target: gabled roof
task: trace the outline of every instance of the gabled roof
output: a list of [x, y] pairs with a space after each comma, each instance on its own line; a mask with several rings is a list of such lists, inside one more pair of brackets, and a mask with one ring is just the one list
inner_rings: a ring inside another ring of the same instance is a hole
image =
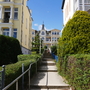
[[63, 0], [61, 9], [63, 9], [65, 1], [66, 0]]

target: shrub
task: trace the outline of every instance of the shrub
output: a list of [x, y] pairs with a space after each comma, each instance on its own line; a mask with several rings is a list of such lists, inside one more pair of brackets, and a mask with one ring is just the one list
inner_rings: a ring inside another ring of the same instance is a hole
[[18, 61], [24, 61], [29, 59], [30, 60], [34, 59], [37, 60], [35, 59], [40, 58], [40, 55], [38, 54], [33, 54], [29, 55], [18, 55]]
[[87, 13], [89, 12], [83, 11], [76, 11], [76, 12], [73, 17], [73, 18], [69, 20], [63, 30], [61, 38], [60, 37], [58, 47], [58, 52], [59, 56], [63, 56], [67, 54], [78, 54], [76, 53], [81, 54], [83, 53], [84, 55], [86, 52], [86, 54], [90, 53], [90, 38], [89, 40], [90, 36], [90, 14]]
[[[38, 67], [40, 63], [40, 55], [33, 53], [35, 54], [29, 55], [19, 55], [18, 58], [18, 62], [13, 64], [6, 65], [5, 72], [5, 86], [9, 84], [10, 83], [19, 76], [22, 72], [22, 62], [24, 65], [24, 71], [29, 68], [29, 65], [34, 62], [36, 62], [39, 57], [38, 65], [37, 63]], [[30, 76], [33, 77], [33, 76], [36, 72], [36, 63], [34, 63], [31, 67]], [[26, 81], [24, 82], [27, 82], [28, 78], [28, 74], [28, 73], [24, 75], [26, 76], [24, 76]], [[13, 86], [9, 88], [9, 90], [13, 90], [11, 89], [16, 90], [14, 87], [15, 87], [14, 84]], [[21, 86], [21, 78], [19, 81], [19, 85]], [[1, 71], [1, 66], [0, 69]], [[21, 90], [20, 88], [19, 90]]]
[[11, 37], [0, 35], [0, 65], [4, 65], [3, 64], [5, 65], [10, 63], [14, 63], [17, 62], [17, 55], [21, 54], [22, 52], [21, 53], [21, 48], [18, 40], [12, 37]]
[[56, 45], [51, 47], [51, 51], [56, 55], [57, 55], [57, 46]]
[[66, 76], [67, 81], [68, 79], [69, 84], [73, 86], [75, 89], [76, 90], [89, 90], [90, 88], [90, 54], [86, 55], [88, 54], [78, 54], [74, 55], [70, 55], [68, 56], [63, 59], [63, 63], [61, 63], [59, 64], [60, 68], [59, 66], [60, 70], [59, 68], [60, 72], [59, 70], [60, 74], [62, 74], [65, 78]]

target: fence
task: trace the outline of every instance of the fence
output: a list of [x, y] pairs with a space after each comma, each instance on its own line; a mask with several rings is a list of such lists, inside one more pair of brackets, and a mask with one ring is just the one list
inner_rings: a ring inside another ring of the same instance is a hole
[[57, 56], [53, 53], [51, 53], [53, 57], [56, 61], [57, 63], [58, 61], [58, 56]]
[[[37, 64], [39, 60], [39, 59], [35, 62], [30, 64], [29, 68], [25, 71], [24, 70], [24, 64], [22, 64], [22, 74], [13, 81], [8, 85], [2, 89], [0, 90], [5, 90], [9, 89], [12, 85], [16, 83], [16, 90], [19, 90], [18, 86], [18, 82], [21, 77], [22, 79], [22, 90], [24, 90], [24, 76], [28, 71], [28, 77], [29, 79], [28, 84], [29, 82], [28, 86], [28, 90], [30, 90], [30, 70], [32, 65], [35, 64], [36, 64], [36, 72], [37, 74], [37, 69], [38, 65]], [[41, 57], [41, 60], [40, 63], [42, 60], [44, 52]]]
[[5, 66], [3, 64], [2, 69], [0, 72], [0, 90], [2, 90], [4, 87], [5, 75]]

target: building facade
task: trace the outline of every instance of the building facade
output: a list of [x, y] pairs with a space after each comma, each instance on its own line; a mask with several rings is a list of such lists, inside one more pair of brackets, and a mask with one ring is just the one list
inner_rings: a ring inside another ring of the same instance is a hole
[[21, 45], [23, 55], [24, 54], [29, 54], [31, 49], [31, 40], [30, 35], [31, 37], [32, 20], [31, 15], [31, 10], [27, 7], [26, 3], [27, 5], [27, 0], [0, 0], [0, 34], [3, 35], [4, 35], [16, 38], [18, 39]]
[[49, 48], [50, 47], [54, 45], [57, 45], [58, 40], [60, 36], [60, 30], [56, 29], [51, 30], [49, 31], [45, 30], [44, 25], [43, 23], [42, 28], [40, 31], [34, 30], [32, 30], [32, 42], [33, 40], [38, 33], [39, 35], [41, 40], [43, 40], [43, 47], [46, 46]]
[[64, 26], [68, 21], [71, 17], [72, 19], [72, 17], [75, 12], [75, 11], [79, 10], [86, 11], [90, 13], [90, 0], [63, 0], [62, 6], [63, 12], [63, 16]]

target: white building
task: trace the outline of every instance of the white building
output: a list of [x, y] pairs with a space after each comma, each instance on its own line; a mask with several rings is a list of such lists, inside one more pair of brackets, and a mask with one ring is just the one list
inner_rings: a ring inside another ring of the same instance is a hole
[[86, 11], [90, 13], [90, 0], [63, 0], [62, 6], [63, 12], [63, 19], [64, 25], [67, 23], [70, 18], [72, 18], [72, 17], [75, 12], [75, 11], [79, 10]]
[[37, 34], [38, 33], [40, 37], [43, 41], [43, 46], [47, 46], [48, 48], [54, 45], [56, 45], [60, 36], [60, 30], [56, 29], [51, 30], [49, 31], [45, 30], [44, 25], [43, 23], [42, 25], [42, 29], [40, 31], [34, 30], [32, 28], [32, 42], [33, 40]]

